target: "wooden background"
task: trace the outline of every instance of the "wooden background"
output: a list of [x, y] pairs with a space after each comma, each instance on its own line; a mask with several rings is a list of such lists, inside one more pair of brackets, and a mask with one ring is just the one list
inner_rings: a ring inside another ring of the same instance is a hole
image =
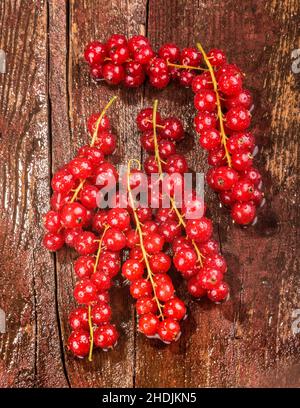
[[[98, 0], [74, 0], [66, 3], [62, 0], [2, 0], [0, 4], [0, 46], [7, 54], [7, 74], [0, 74], [0, 177], [1, 182], [0, 243], [0, 306], [6, 313], [7, 333], [0, 335], [0, 387], [235, 387], [274, 386], [287, 387], [300, 385], [299, 335], [291, 327], [298, 328], [296, 318], [300, 308], [300, 295], [297, 239], [299, 216], [297, 201], [299, 79], [300, 75], [292, 72], [291, 50], [300, 48], [298, 33], [300, 9], [299, 0], [222, 0]], [[261, 149], [256, 161], [264, 176], [267, 203], [260, 212], [258, 222], [254, 227], [242, 229], [233, 225], [226, 210], [221, 210], [213, 194], [208, 191], [206, 197], [215, 225], [215, 232], [229, 265], [228, 281], [232, 288], [232, 297], [226, 304], [217, 306], [205, 301], [190, 302], [178, 277], [179, 293], [189, 302], [189, 317], [183, 324], [183, 333], [179, 342], [170, 346], [160, 345], [137, 334], [133, 306], [128, 295], [128, 288], [119, 283], [113, 292], [114, 320], [121, 328], [122, 336], [114, 352], [96, 352], [92, 363], [75, 359], [70, 355], [65, 346], [69, 331], [67, 316], [74, 304], [72, 293], [75, 280], [71, 264], [74, 255], [69, 249], [52, 256], [40, 245], [43, 233], [42, 216], [49, 208], [51, 174], [66, 161], [72, 158], [77, 148], [87, 142], [86, 117], [100, 108], [116, 93], [120, 99], [109, 114], [120, 138], [115, 162], [141, 157], [135, 120], [136, 113], [159, 97], [162, 114], [174, 114], [182, 118], [189, 133], [188, 142], [182, 147], [195, 171], [207, 171], [206, 155], [194, 141], [196, 137], [192, 129], [193, 108], [191, 91], [172, 86], [160, 93], [146, 86], [136, 91], [111, 88], [93, 83], [82, 57], [85, 44], [92, 39], [106, 40], [114, 32], [130, 35], [141, 33], [149, 37], [154, 47], [173, 40], [181, 47], [191, 46], [199, 39], [205, 48], [222, 47], [233, 62], [239, 63], [246, 74], [246, 84], [255, 95], [254, 130]]]

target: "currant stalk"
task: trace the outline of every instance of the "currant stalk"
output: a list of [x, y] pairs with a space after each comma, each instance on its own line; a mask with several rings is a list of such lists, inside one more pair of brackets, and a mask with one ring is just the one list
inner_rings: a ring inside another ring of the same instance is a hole
[[211, 75], [214, 91], [216, 96], [217, 112], [218, 117], [220, 126], [221, 140], [224, 147], [225, 152], [225, 156], [227, 160], [229, 168], [230, 166], [231, 168], [231, 157], [228, 151], [227, 147], [227, 143], [228, 138], [225, 133], [224, 124], [224, 120], [222, 111], [221, 106], [221, 98], [219, 94], [217, 82], [215, 75], [214, 69], [213, 68], [208, 57], [201, 44], [198, 41], [197, 46], [197, 47], [202, 54], [205, 62]]
[[[153, 136], [155, 153], [155, 157], [158, 167], [160, 178], [163, 175], [162, 166], [163, 161], [161, 160], [159, 151], [158, 146], [157, 134], [156, 129], [157, 126], [156, 121], [158, 102], [158, 100], [155, 100], [153, 106]], [[169, 195], [168, 196], [172, 205], [172, 207], [176, 214], [180, 225], [182, 225], [185, 229], [186, 227], [186, 223], [181, 213], [177, 207], [174, 198]], [[201, 267], [203, 266], [202, 261], [203, 256], [200, 251], [195, 241], [191, 240], [192, 243], [195, 250], [197, 254], [197, 261], [200, 263]]]
[[148, 258], [149, 258], [149, 255], [144, 247], [143, 232], [141, 227], [141, 223], [136, 212], [136, 208], [135, 207], [130, 184], [130, 177], [131, 163], [134, 161], [138, 163], [138, 170], [141, 170], [141, 164], [138, 160], [132, 159], [128, 162], [127, 179], [127, 187], [129, 195], [129, 199], [133, 212], [135, 222], [137, 231], [139, 236], [140, 245], [144, 261], [146, 266], [148, 277], [151, 283], [153, 289], [154, 297], [155, 301], [156, 301], [159, 312], [159, 317], [164, 321], [164, 316], [162, 310], [162, 305], [157, 297], [156, 292], [156, 285], [153, 278], [153, 273], [150, 266]]

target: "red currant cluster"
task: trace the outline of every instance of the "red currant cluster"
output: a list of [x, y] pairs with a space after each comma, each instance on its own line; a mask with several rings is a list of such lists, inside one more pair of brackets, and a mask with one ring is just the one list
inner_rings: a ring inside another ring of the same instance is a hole
[[207, 181], [211, 188], [218, 192], [221, 203], [231, 208], [231, 214], [234, 221], [239, 224], [244, 225], [254, 222], [256, 215], [256, 208], [263, 202], [263, 194], [261, 190], [261, 176], [258, 170], [253, 167], [253, 154], [255, 147], [255, 139], [252, 133], [248, 130], [251, 120], [251, 115], [249, 111], [252, 105], [252, 97], [249, 91], [243, 88], [242, 79], [243, 75], [236, 65], [227, 63], [224, 53], [220, 50], [212, 50], [207, 56], [199, 44], [202, 55], [209, 70], [194, 78], [192, 88], [195, 93], [194, 105], [198, 112], [195, 118], [195, 128], [200, 135], [199, 142], [201, 146], [209, 152], [208, 161], [213, 168], [207, 173]]
[[119, 335], [114, 325], [110, 323], [112, 313], [110, 308], [108, 291], [112, 285], [112, 278], [120, 271], [120, 251], [126, 244], [126, 238], [122, 230], [130, 224], [130, 217], [126, 210], [112, 209], [108, 211], [97, 211], [100, 189], [109, 179], [110, 174], [116, 175], [117, 171], [112, 164], [105, 160], [105, 156], [114, 152], [116, 145], [116, 137], [111, 133], [109, 120], [105, 113], [109, 106], [115, 101], [114, 97], [106, 107], [101, 114], [93, 114], [88, 121], [88, 129], [92, 136], [91, 143], [79, 149], [77, 156], [54, 174], [52, 181], [53, 194], [51, 198], [51, 210], [45, 215], [44, 225], [47, 232], [44, 237], [43, 244], [49, 251], [57, 251], [65, 244], [70, 247], [74, 248], [79, 255], [74, 264], [75, 273], [79, 280], [76, 284], [74, 291], [74, 298], [80, 306], [71, 312], [69, 321], [73, 331], [70, 336], [68, 344], [71, 351], [79, 358], [88, 355], [91, 360], [93, 345], [105, 349], [113, 347], [117, 341]]
[[[179, 187], [183, 193], [184, 181], [184, 174], [188, 169], [188, 165], [184, 156], [176, 153], [176, 143], [184, 138], [184, 130], [181, 121], [173, 116], [163, 120], [157, 109], [157, 100], [152, 108], [143, 109], [137, 116], [137, 125], [142, 134], [140, 138], [143, 148], [150, 154], [145, 161], [145, 170], [147, 174], [156, 173], [160, 175], [158, 188], [154, 189], [153, 180], [148, 183], [150, 191], [149, 200], [153, 202], [153, 191], [159, 191], [158, 196], [155, 201], [161, 206], [164, 193], [168, 196], [172, 208], [159, 208], [155, 215], [156, 227], [152, 225], [164, 238], [166, 243], [171, 245], [173, 252], [173, 263], [176, 268], [188, 282], [188, 292], [198, 299], [206, 294], [210, 300], [217, 302], [226, 299], [229, 293], [229, 287], [223, 280], [223, 276], [227, 269], [226, 261], [219, 252], [219, 246], [212, 238], [213, 227], [210, 219], [204, 216], [206, 211], [206, 206], [202, 199], [197, 197], [195, 190], [191, 190], [187, 196], [181, 195], [181, 209], [176, 206], [175, 188]], [[168, 270], [170, 260], [163, 254], [162, 260]], [[160, 269], [165, 267], [161, 262]], [[162, 191], [162, 185], [167, 187]]]
[[181, 51], [177, 45], [170, 43], [163, 45], [156, 54], [150, 44], [149, 40], [145, 37], [141, 35], [136, 35], [127, 40], [124, 35], [117, 34], [113, 34], [105, 44], [98, 41], [93, 41], [87, 45], [84, 54], [85, 59], [89, 64], [92, 77], [97, 80], [103, 80], [112, 85], [117, 85], [122, 83], [127, 87], [139, 87], [145, 80], [147, 76], [151, 85], [159, 89], [165, 88], [171, 80], [176, 80], [183, 86], [191, 86], [193, 80], [198, 70], [204, 70], [200, 66], [202, 58], [201, 53], [195, 48], [184, 48]]
[[[207, 55], [199, 43], [196, 48], [185, 48], [181, 50], [176, 44], [169, 43], [162, 46], [156, 55], [147, 38], [140, 35], [134, 36], [127, 41], [125, 35], [113, 34], [105, 45], [97, 41], [90, 42], [85, 51], [85, 58], [91, 67], [91, 73], [94, 78], [116, 85], [122, 82], [129, 87], [139, 87], [148, 75], [151, 86], [161, 89], [167, 86], [171, 80], [175, 80], [184, 86], [191, 87], [195, 94], [194, 104], [198, 112], [195, 118], [195, 127], [200, 136], [199, 142], [201, 146], [209, 151], [208, 162], [213, 168], [207, 173], [207, 179], [209, 186], [219, 193], [219, 198], [222, 204], [230, 208], [233, 220], [238, 224], [245, 225], [254, 221], [256, 216], [256, 208], [263, 203], [263, 194], [261, 190], [261, 176], [259, 172], [253, 165], [253, 154], [255, 147], [255, 139], [252, 133], [246, 129], [250, 126], [251, 118], [249, 110], [252, 105], [252, 97], [250, 92], [243, 88], [242, 79], [243, 75], [241, 71], [236, 65], [227, 63], [225, 53], [219, 49], [211, 49]], [[148, 166], [152, 166], [153, 160], [151, 156], [145, 164], [146, 171]], [[172, 117], [170, 125], [166, 124], [166, 129], [175, 126]], [[165, 149], [172, 149], [172, 143], [165, 144]], [[147, 135], [144, 136], [143, 145], [147, 145]], [[197, 76], [199, 70], [205, 71]], [[178, 134], [182, 131], [178, 128]]]

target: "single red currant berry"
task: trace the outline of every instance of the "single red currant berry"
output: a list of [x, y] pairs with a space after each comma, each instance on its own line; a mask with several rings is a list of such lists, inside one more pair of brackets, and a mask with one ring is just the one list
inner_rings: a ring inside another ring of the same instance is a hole
[[[139, 130], [142, 132], [153, 129], [153, 108], [146, 108], [142, 110], [141, 110], [136, 119], [136, 122]], [[156, 118], [156, 123], [162, 125], [162, 119], [159, 113], [157, 111]]]
[[196, 116], [195, 115], [194, 121], [196, 132], [201, 134], [203, 130], [209, 129], [211, 128], [215, 128], [217, 124], [216, 114], [213, 112], [199, 111]]
[[44, 236], [43, 240], [43, 244], [47, 250], [48, 249], [50, 251], [56, 251], [60, 249], [64, 244], [64, 239], [62, 234], [49, 232]]
[[107, 56], [107, 49], [106, 45], [101, 43], [98, 41], [92, 41], [92, 42], [88, 44], [84, 52], [84, 57], [87, 62], [91, 65], [98, 64], [102, 64]]
[[189, 280], [193, 277], [198, 274], [199, 270], [199, 268], [200, 267], [196, 266], [192, 269], [190, 269], [183, 272], [182, 271], [180, 272], [183, 278], [183, 279], [188, 280]]
[[[88, 131], [93, 135], [96, 129], [96, 125], [99, 118], [101, 114], [99, 113], [94, 113], [88, 118], [87, 125]], [[104, 115], [98, 125], [98, 132], [100, 132], [105, 131], [110, 129], [110, 123], [109, 118], [105, 115]]]
[[181, 70], [179, 73], [179, 84], [182, 86], [187, 87], [191, 87], [192, 85], [193, 80], [195, 76], [194, 72], [187, 70]]
[[217, 168], [213, 174], [212, 179], [213, 177], [213, 184], [215, 187], [215, 189], [224, 191], [225, 190], [230, 190], [232, 186], [236, 183], [239, 177], [237, 172], [233, 169], [229, 167], [225, 166], [224, 166]]
[[76, 260], [74, 264], [74, 270], [76, 274], [80, 279], [89, 278], [91, 278], [90, 277], [94, 270], [95, 260], [95, 258], [91, 256], [81, 256], [76, 259]]
[[74, 289], [74, 297], [76, 301], [80, 304], [90, 304], [96, 301], [97, 297], [97, 294], [98, 290], [96, 285], [90, 279], [86, 279], [77, 283]]
[[220, 282], [217, 286], [207, 292], [207, 297], [214, 302], [220, 302], [227, 299], [229, 294], [229, 287], [226, 282]]
[[109, 228], [106, 232], [103, 239], [103, 243], [106, 247], [108, 250], [115, 251], [119, 251], [125, 247], [126, 245], [126, 237], [123, 232], [116, 228]]
[[111, 252], [107, 251], [106, 253], [101, 253], [98, 264], [97, 270], [102, 272], [111, 278], [117, 275], [120, 269], [121, 263], [120, 264], [120, 259], [115, 257], [115, 254], [117, 254], [117, 252]]
[[85, 307], [79, 307], [75, 309], [69, 314], [69, 323], [73, 330], [82, 329], [87, 330], [89, 329], [88, 316], [88, 309]]
[[127, 242], [126, 246], [129, 248], [133, 248], [134, 247], [138, 244], [139, 244], [139, 235], [137, 231], [133, 229], [131, 229], [126, 232], [126, 238]]
[[211, 75], [209, 72], [204, 72], [203, 74], [197, 75], [193, 78], [192, 85], [192, 89], [194, 93], [196, 93], [204, 89], [213, 89], [213, 85]]
[[192, 278], [188, 280], [187, 287], [188, 292], [194, 297], [196, 298], [200, 298], [206, 295], [206, 290], [202, 287], [200, 282], [198, 278], [198, 276], [193, 276]]
[[65, 244], [69, 246], [70, 247], [74, 247], [75, 241], [75, 240], [78, 236], [78, 235], [82, 233], [82, 227], [76, 227], [78, 228], [64, 229], [63, 232], [62, 232]]
[[99, 302], [94, 306], [93, 307], [91, 313], [92, 321], [94, 324], [99, 325], [104, 323], [108, 323], [110, 321], [112, 313], [111, 308], [107, 303], [103, 302]]
[[121, 65], [125, 63], [129, 58], [129, 51], [127, 47], [122, 45], [112, 49], [111, 50], [109, 54], [109, 55], [111, 59], [114, 64]]
[[161, 159], [166, 159], [170, 156], [175, 154], [176, 153], [176, 149], [175, 145], [172, 141], [168, 140], [161, 140], [158, 144], [158, 148], [159, 154]]
[[187, 236], [191, 239], [196, 241], [200, 243], [206, 242], [209, 238], [210, 240], [213, 230], [212, 224], [211, 220], [205, 217], [202, 217], [202, 218], [194, 220], [188, 220], [186, 226], [186, 230]]
[[241, 106], [245, 108], [246, 109], [250, 109], [252, 105], [253, 101], [252, 95], [251, 94], [249, 90], [245, 89], [241, 89], [240, 92], [235, 95], [231, 97], [226, 99], [224, 103], [226, 109], [237, 108], [235, 107]]
[[121, 65], [115, 65], [114, 63], [108, 62], [110, 63], [106, 63], [103, 67], [103, 77], [109, 85], [117, 85], [123, 80], [125, 76], [125, 72], [123, 66]]
[[154, 143], [153, 130], [147, 130], [149, 131], [145, 131], [140, 138], [140, 141], [143, 148], [149, 153], [154, 153], [155, 148]]
[[231, 129], [235, 131], [243, 131], [247, 129], [250, 125], [251, 120], [251, 116], [248, 110], [241, 106], [239, 106], [235, 108], [231, 108], [225, 115], [226, 125], [229, 129]]
[[130, 289], [130, 293], [133, 298], [137, 299], [143, 297], [150, 297], [152, 294], [152, 287], [151, 283], [147, 280], [143, 278], [136, 280], [131, 284]]
[[251, 202], [243, 202], [241, 203], [235, 203], [232, 208], [231, 215], [233, 219], [237, 224], [246, 225], [252, 222], [254, 219], [256, 215], [256, 209], [255, 205]]
[[127, 40], [125, 36], [121, 34], [112, 34], [108, 40], [106, 44], [108, 50], [112, 50], [117, 48], [121, 46], [127, 46]]
[[181, 227], [178, 222], [178, 221], [171, 220], [167, 220], [165, 223], [160, 225], [159, 228], [159, 232], [164, 238], [166, 243], [172, 243], [175, 238], [181, 235]]
[[92, 232], [87, 231], [83, 231], [82, 233], [77, 236], [74, 243], [74, 247], [77, 252], [81, 255], [90, 255], [96, 252], [98, 248], [98, 243], [96, 242], [97, 238]]
[[226, 63], [226, 57], [224, 51], [220, 49], [216, 49], [214, 48], [209, 51], [207, 55], [209, 59], [212, 66], [217, 67], [221, 66]]
[[87, 185], [84, 185], [80, 192], [79, 198], [84, 207], [91, 210], [97, 208], [97, 199], [98, 193], [99, 191], [97, 187], [93, 185], [85, 184]]
[[64, 206], [61, 212], [61, 221], [62, 225], [66, 228], [73, 228], [83, 226], [83, 225], [86, 220], [86, 209], [84, 206], [77, 202], [72, 202], [74, 203], [69, 203]]
[[192, 245], [191, 243], [187, 238], [187, 237], [182, 236], [180, 237], [175, 238], [172, 244], [172, 248], [174, 253], [181, 251], [183, 249], [192, 249]]
[[239, 152], [244, 151], [253, 151], [253, 150], [255, 146], [255, 139], [252, 133], [250, 132], [243, 132], [241, 133], [235, 133], [230, 136], [226, 143], [228, 151], [232, 154], [239, 151]]
[[122, 208], [114, 208], [110, 210], [109, 209], [107, 216], [107, 222], [111, 227], [115, 227], [123, 231], [127, 229], [130, 225], [130, 216], [127, 210]]
[[220, 147], [221, 143], [221, 141], [220, 132], [216, 129], [210, 128], [212, 129], [206, 129], [202, 131], [199, 140], [201, 147], [207, 150], [211, 150]]
[[207, 256], [211, 256], [219, 253], [220, 249], [218, 242], [213, 239], [209, 239], [208, 241], [199, 245], [199, 249], [202, 255]]
[[117, 181], [118, 175], [117, 171], [114, 165], [108, 162], [104, 162], [99, 166], [95, 169], [94, 176], [92, 180], [93, 184], [97, 185], [99, 188], [109, 186], [113, 186], [115, 185]]
[[186, 311], [187, 313], [186, 307], [183, 301], [176, 297], [172, 298], [173, 299], [168, 300], [164, 306], [164, 316], [168, 317], [173, 318], [176, 320], [180, 320], [184, 318], [186, 315]]
[[174, 319], [170, 317], [167, 318], [160, 322], [158, 330], [158, 333], [161, 340], [166, 343], [169, 343], [178, 339], [181, 333], [179, 323]]
[[149, 263], [151, 270], [154, 274], [159, 273], [165, 273], [170, 269], [171, 265], [171, 260], [170, 256], [169, 256], [163, 252], [159, 252], [157, 253], [152, 255], [150, 259], [149, 258]]
[[131, 37], [128, 42], [128, 47], [131, 53], [133, 54], [134, 52], [135, 51], [141, 48], [142, 46], [149, 45], [149, 41], [145, 36], [141, 35], [136, 35], [132, 37]]
[[183, 272], [187, 270], [192, 269], [195, 265], [197, 260], [197, 256], [195, 251], [192, 249], [188, 248], [184, 248], [175, 253], [175, 254], [173, 258], [173, 262], [176, 269]]
[[236, 75], [237, 74], [242, 75], [242, 73], [240, 69], [234, 64], [223, 64], [216, 72], [216, 77], [217, 81], [218, 81], [221, 75], [225, 73], [228, 74]]
[[219, 194], [219, 198], [221, 202], [224, 206], [230, 207], [235, 203], [235, 199], [233, 197], [232, 190], [227, 190], [229, 191], [221, 191]]
[[169, 84], [170, 80], [170, 76], [168, 72], [162, 72], [158, 75], [153, 75], [155, 74], [150, 75], [149, 80], [150, 84], [154, 87], [158, 89], [162, 89], [166, 87]]
[[178, 61], [180, 57], [180, 50], [178, 46], [176, 44], [172, 43], [168, 43], [166, 44], [165, 44], [160, 48], [158, 53], [160, 57], [167, 61], [174, 63]]
[[166, 208], [159, 208], [155, 216], [156, 219], [160, 224], [165, 222], [168, 220], [176, 220], [177, 218], [176, 212], [172, 210], [174, 209]]
[[136, 300], [136, 310], [138, 315], [144, 315], [150, 313], [154, 314], [157, 312], [158, 308], [156, 301], [153, 298], [149, 297], [142, 297]]
[[253, 157], [251, 153], [247, 152], [237, 152], [232, 155], [232, 167], [237, 170], [239, 171], [243, 171], [249, 169], [251, 166], [252, 168], [253, 161]]
[[200, 64], [202, 57], [201, 53], [195, 48], [185, 48], [181, 50], [180, 63], [183, 65], [196, 67]]
[[262, 204], [264, 197], [264, 193], [258, 189], [255, 188], [253, 193], [252, 200], [255, 205], [258, 206]]
[[252, 200], [254, 193], [254, 186], [249, 180], [241, 179], [233, 186], [232, 192], [232, 196], [234, 200], [242, 202], [247, 202], [251, 200]]
[[161, 235], [157, 233], [149, 233], [148, 235], [144, 237], [144, 245], [145, 249], [148, 254], [154, 254], [162, 251], [165, 241], [164, 237]]
[[98, 166], [104, 162], [104, 156], [101, 150], [98, 148], [94, 146], [95, 147], [91, 147], [87, 145], [85, 146], [83, 146], [78, 152], [78, 156], [85, 156], [93, 166]]
[[92, 229], [97, 232], [101, 233], [104, 229], [106, 224], [107, 224], [107, 211], [103, 210], [99, 210], [93, 217], [92, 225]]
[[252, 167], [248, 168], [242, 173], [243, 177], [243, 178], [248, 179], [256, 188], [261, 182], [261, 175], [257, 169]]
[[104, 291], [106, 292], [101, 292], [97, 294], [97, 301], [102, 302], [104, 302], [108, 304], [110, 301], [110, 296], [108, 291]]
[[103, 77], [103, 65], [98, 64], [94, 64], [90, 66], [90, 73], [91, 75], [96, 81], [102, 79]]
[[115, 346], [119, 337], [119, 334], [115, 326], [111, 324], [103, 324], [95, 330], [94, 335], [94, 343], [96, 347], [99, 347], [103, 349], [107, 349], [111, 348]]
[[174, 117], [171, 117], [164, 120], [163, 123], [164, 128], [162, 129], [161, 130], [160, 135], [162, 138], [169, 139], [177, 141], [183, 138], [184, 136], [184, 131], [182, 123], [180, 120]]
[[144, 273], [144, 265], [137, 260], [133, 259], [127, 259], [122, 266], [122, 275], [131, 282], [141, 279]]
[[199, 280], [200, 284], [203, 288], [207, 290], [211, 290], [217, 286], [222, 280], [223, 278], [223, 274], [217, 269], [208, 268], [204, 268], [197, 276], [198, 281]]
[[47, 212], [44, 217], [44, 227], [50, 232], [57, 233], [59, 230], [61, 226], [60, 214], [58, 212], [51, 210]]
[[139, 261], [139, 262], [143, 264], [144, 267], [146, 267], [143, 257], [143, 253], [140, 247], [135, 247], [130, 250], [129, 255], [130, 259], [134, 259]]
[[168, 73], [168, 66], [165, 60], [161, 58], [157, 57], [154, 57], [150, 62], [148, 66], [147, 67], [147, 74], [150, 76], [154, 76], [158, 77], [165, 73]]
[[80, 329], [79, 329], [72, 332], [68, 340], [68, 346], [71, 351], [75, 356], [80, 357], [84, 357], [89, 354], [90, 344], [90, 336], [88, 331]]
[[169, 174], [179, 173], [182, 174], [187, 173], [188, 169], [188, 165], [184, 156], [180, 154], [175, 154], [170, 156], [169, 156], [165, 164], [164, 165], [164, 170]]
[[111, 288], [112, 284], [111, 277], [103, 272], [103, 271], [98, 270], [92, 274], [91, 279], [91, 280], [94, 284], [96, 286], [97, 290], [101, 292], [106, 291]]
[[168, 275], [162, 274], [158, 274], [154, 276], [154, 280], [156, 284], [157, 285], [155, 290], [157, 298], [161, 301], [163, 302], [167, 302], [171, 297], [173, 297], [175, 290], [173, 285], [171, 281], [169, 282], [165, 282], [161, 280], [161, 275], [165, 277]]
[[155, 232], [156, 234], [158, 231], [158, 224], [157, 222], [150, 220], [148, 220], [143, 224], [142, 229], [142, 230], [144, 234], [151, 233]]
[[75, 179], [84, 179], [90, 177], [92, 173], [93, 169], [93, 167], [91, 163], [87, 158], [82, 157], [78, 157], [74, 159], [68, 164], [68, 169]]
[[197, 110], [202, 111], [214, 112], [216, 109], [216, 96], [214, 91], [209, 89], [203, 89], [196, 93], [194, 99], [194, 105]]
[[227, 161], [224, 147], [222, 145], [221, 147], [215, 148], [209, 151], [208, 158], [208, 164], [214, 167], [225, 166], [227, 163]]
[[133, 56], [134, 60], [138, 62], [143, 65], [148, 64], [154, 56], [154, 52], [150, 46], [148, 45], [143, 45], [141, 46], [133, 52]]
[[142, 64], [139, 63], [135, 61], [130, 61], [125, 64], [125, 71], [126, 75], [134, 77], [139, 77], [144, 75], [144, 70]]
[[55, 191], [51, 197], [50, 202], [51, 209], [58, 212], [62, 209], [64, 205], [72, 199], [73, 194], [71, 191], [65, 195], [66, 194], [60, 193]]
[[223, 275], [227, 270], [227, 264], [225, 258], [221, 255], [217, 253], [212, 253], [214, 254], [209, 254], [204, 260], [204, 267], [215, 269], [219, 270]]
[[116, 147], [116, 140], [117, 140], [116, 136], [109, 131], [101, 131], [103, 132], [98, 132], [98, 135], [95, 144], [98, 149], [104, 154], [102, 155], [110, 155], [115, 151]]
[[67, 193], [74, 187], [75, 181], [73, 175], [66, 169], [62, 169], [55, 173], [53, 177], [51, 182], [51, 186], [53, 190], [59, 193]]
[[231, 96], [237, 95], [241, 91], [242, 87], [242, 82], [241, 78], [239, 74], [229, 74], [223, 73], [219, 78], [218, 82], [218, 86], [221, 92], [226, 95]]
[[152, 313], [142, 315], [139, 319], [138, 326], [139, 331], [147, 336], [154, 336], [157, 332], [159, 325], [159, 320], [157, 316]]

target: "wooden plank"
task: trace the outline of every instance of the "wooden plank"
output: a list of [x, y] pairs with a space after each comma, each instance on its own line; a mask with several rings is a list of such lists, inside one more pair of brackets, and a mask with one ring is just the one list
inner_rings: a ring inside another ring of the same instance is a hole
[[[83, 59], [83, 50], [87, 43], [93, 39], [106, 41], [110, 35], [116, 32], [133, 35], [144, 31], [146, 16], [146, 6], [144, 1], [135, 3], [121, 0], [113, 3], [109, 1], [82, 1], [70, 2], [70, 8], [66, 10], [58, 1], [50, 4], [51, 16], [50, 25], [54, 37], [51, 47], [52, 56], [51, 67], [53, 75], [51, 82], [52, 92], [53, 166], [55, 170], [73, 156], [78, 148], [89, 141], [86, 126], [86, 119], [91, 113], [100, 111], [113, 95], [119, 95], [119, 100], [108, 113], [119, 139], [117, 152], [112, 159], [114, 163], [126, 162], [131, 158], [140, 158], [140, 150], [137, 133], [132, 132], [135, 115], [141, 107], [143, 90], [129, 91], [95, 84], [90, 78], [88, 68]], [[112, 302], [114, 313], [114, 321], [120, 329], [122, 334], [117, 347], [113, 352], [106, 353], [95, 350], [93, 363], [76, 359], [66, 351], [65, 355], [66, 368], [70, 385], [76, 387], [86, 386], [97, 387], [129, 387], [133, 385], [135, 366], [135, 326], [133, 309], [128, 304], [128, 288], [117, 282], [117, 286], [112, 292]], [[68, 313], [75, 305], [72, 295], [75, 279], [72, 269], [72, 261], [75, 257], [69, 249], [58, 254], [57, 263], [59, 310], [64, 344], [66, 344], [70, 329], [67, 321]], [[67, 51], [68, 56], [66, 62], [64, 56]], [[65, 33], [65, 21], [68, 21]]]
[[7, 72], [0, 75], [0, 130], [1, 140], [0, 151], [1, 171], [0, 175], [1, 183], [0, 187], [1, 207], [0, 216], [1, 230], [0, 307], [6, 312], [6, 334], [0, 334], [0, 387], [62, 387], [66, 385], [61, 358], [60, 342], [56, 323], [54, 262], [52, 257], [41, 245], [43, 233], [42, 216], [48, 209], [50, 193], [47, 75], [47, 7], [45, 1], [36, 2], [34, 7], [28, 3], [16, 1], [0, 2], [0, 46], [7, 54]]
[[[175, 41], [180, 47], [189, 46], [200, 40], [205, 48], [218, 47], [225, 49], [230, 60], [239, 64], [247, 74], [246, 85], [254, 92], [256, 108], [253, 121], [258, 144], [262, 146], [257, 162], [265, 178], [265, 186], [268, 203], [260, 213], [257, 226], [244, 229], [233, 226], [226, 211], [220, 210], [216, 199], [210, 191], [206, 196], [215, 224], [219, 224], [218, 232], [223, 250], [229, 264], [228, 281], [232, 287], [231, 301], [218, 307], [205, 301], [191, 303], [189, 319], [183, 324], [183, 334], [178, 344], [165, 347], [138, 337], [136, 383], [137, 387], [177, 387], [286, 386], [299, 385], [300, 378], [297, 349], [300, 344], [300, 338], [291, 332], [293, 309], [299, 308], [299, 279], [296, 266], [296, 231], [299, 215], [295, 205], [297, 160], [297, 119], [296, 110], [299, 105], [299, 95], [294, 86], [295, 78], [291, 71], [290, 50], [296, 47], [296, 28], [299, 23], [299, 4], [296, 0], [276, 1], [266, 3], [255, 1], [243, 2], [243, 12], [235, 1], [207, 1], [196, 4], [192, 1], [158, 0], [150, 3], [148, 25], [148, 36], [156, 47], [165, 42]], [[185, 123], [189, 125], [188, 131], [193, 139], [192, 123], [193, 111], [191, 92], [177, 89], [170, 88], [159, 94], [162, 113], [172, 113], [184, 118]], [[191, 139], [182, 149], [189, 151], [191, 167], [196, 171], [207, 170], [205, 155]], [[158, 92], [148, 90], [146, 102], [151, 102]]]

